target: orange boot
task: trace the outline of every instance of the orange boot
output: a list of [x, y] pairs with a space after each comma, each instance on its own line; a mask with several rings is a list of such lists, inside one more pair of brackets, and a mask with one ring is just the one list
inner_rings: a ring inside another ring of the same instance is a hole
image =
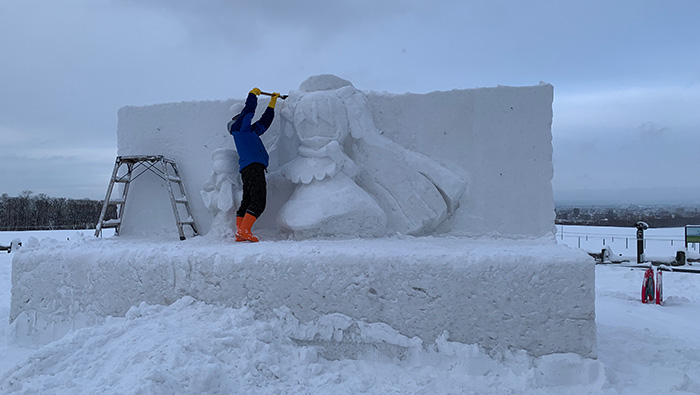
[[236, 227], [235, 241], [244, 241], [246, 240], [238, 235], [238, 234], [240, 227], [241, 229], [241, 224], [243, 220], [243, 217], [236, 216], [236, 223], [237, 229]]
[[254, 236], [251, 232], [251, 228], [257, 219], [257, 218], [249, 213], [246, 213], [242, 220], [240, 225], [238, 228], [236, 235], [236, 241], [243, 241], [258, 242], [258, 238]]

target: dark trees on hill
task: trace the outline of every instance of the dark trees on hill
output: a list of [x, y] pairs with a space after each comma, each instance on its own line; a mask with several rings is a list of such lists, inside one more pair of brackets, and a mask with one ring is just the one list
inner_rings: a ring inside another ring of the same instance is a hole
[[[50, 197], [44, 194], [32, 195], [32, 191], [24, 191], [16, 198], [3, 193], [0, 197], [0, 231], [44, 230], [65, 229], [90, 229], [95, 228], [102, 208], [102, 201], [86, 199], [71, 199]], [[114, 206], [110, 206], [110, 210], [114, 211]]]

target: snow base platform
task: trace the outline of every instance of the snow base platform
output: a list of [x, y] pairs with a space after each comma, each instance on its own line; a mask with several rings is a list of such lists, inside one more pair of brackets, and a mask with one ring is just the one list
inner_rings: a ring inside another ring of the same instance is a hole
[[[45, 240], [18, 251], [13, 260], [11, 319], [17, 331], [41, 344], [58, 339], [70, 330], [100, 323], [109, 316], [125, 316], [131, 307], [143, 303], [168, 305], [187, 295], [207, 303], [240, 308], [246, 306], [262, 316], [285, 310], [301, 323], [309, 323], [332, 315], [344, 315], [362, 323], [387, 325], [402, 335], [427, 345], [446, 335], [448, 340], [478, 345], [487, 350], [525, 350], [535, 356], [557, 353], [575, 353], [585, 357], [596, 357], [595, 295], [595, 262], [585, 252], [557, 244], [550, 238], [531, 240], [441, 237], [337, 240], [267, 241], [256, 243], [236, 243], [199, 237], [180, 242], [160, 242], [114, 237], [63, 242]], [[308, 341], [318, 340], [317, 332], [299, 340]]]

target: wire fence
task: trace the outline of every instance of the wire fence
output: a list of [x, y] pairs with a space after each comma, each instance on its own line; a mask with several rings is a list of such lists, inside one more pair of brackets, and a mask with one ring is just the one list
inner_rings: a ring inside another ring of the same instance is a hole
[[[626, 255], [636, 255], [637, 247], [636, 228], [613, 228], [564, 225], [557, 225], [557, 242], [589, 251], [599, 252], [603, 248], [607, 247], [618, 253], [622, 252]], [[646, 255], [675, 255], [676, 251], [700, 252], [700, 243], [689, 243], [686, 249], [684, 228], [659, 228], [645, 230], [643, 246]]]

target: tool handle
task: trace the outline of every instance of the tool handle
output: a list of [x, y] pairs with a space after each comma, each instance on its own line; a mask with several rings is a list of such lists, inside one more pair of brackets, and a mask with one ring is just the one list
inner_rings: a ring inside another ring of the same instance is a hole
[[[261, 91], [261, 95], [271, 96], [273, 95], [272, 93], [264, 92]], [[279, 98], [283, 99], [283, 100], [287, 98], [289, 96], [287, 95], [280, 95]]]

